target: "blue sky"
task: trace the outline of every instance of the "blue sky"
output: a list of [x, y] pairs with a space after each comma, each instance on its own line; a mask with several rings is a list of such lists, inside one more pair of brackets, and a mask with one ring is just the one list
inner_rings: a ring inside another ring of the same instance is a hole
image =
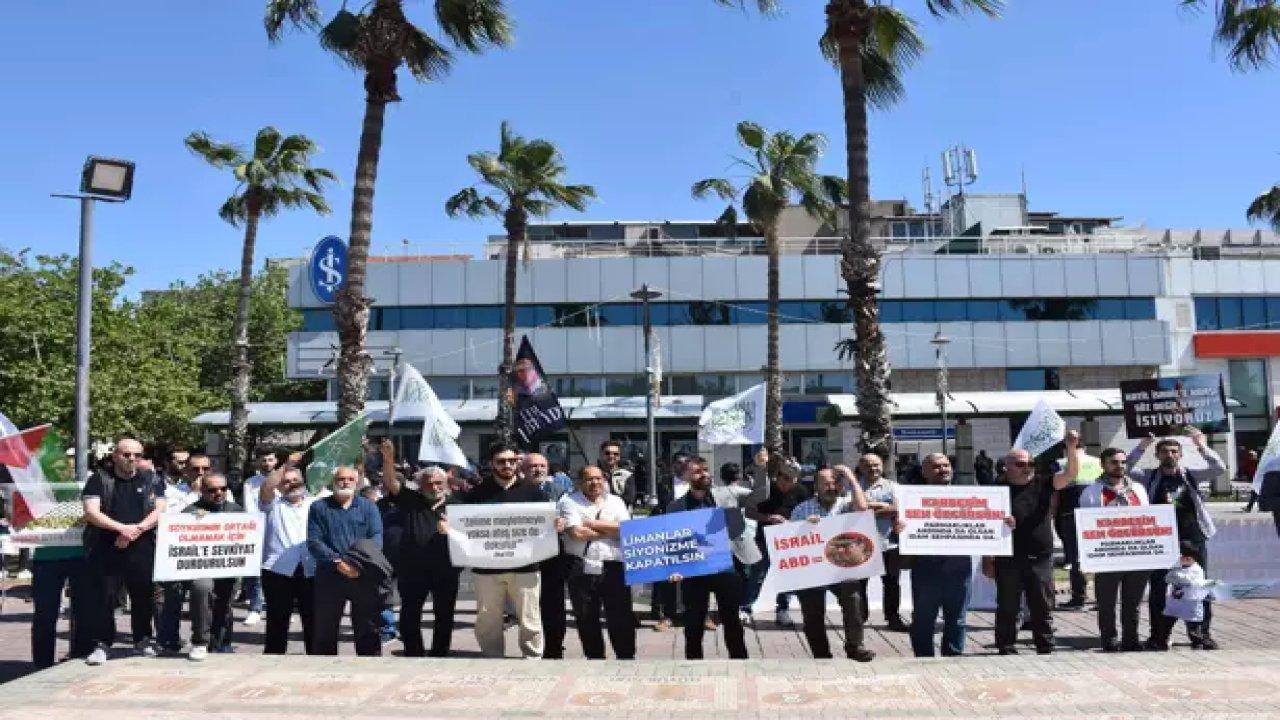
[[[0, 114], [0, 150], [9, 180], [0, 196], [0, 245], [59, 254], [76, 249], [77, 207], [48, 193], [74, 190], [83, 158], [92, 153], [134, 159], [138, 164], [134, 200], [122, 206], [102, 206], [97, 215], [96, 262], [116, 260], [136, 267], [133, 292], [238, 264], [240, 234], [216, 218], [215, 210], [233, 186], [228, 178], [190, 157], [180, 142], [194, 128], [223, 140], [247, 141], [262, 124], [311, 135], [323, 147], [318, 162], [340, 174], [328, 218], [296, 212], [263, 225], [259, 256], [301, 255], [323, 234], [347, 235], [352, 174], [363, 104], [360, 77], [325, 54], [310, 35], [294, 33], [272, 48], [261, 31], [261, 0], [225, 0], [218, 2], [44, 0], [7, 7], [8, 40], [0, 46], [6, 111]], [[460, 58], [450, 79], [421, 86], [401, 76], [403, 102], [388, 111], [374, 222], [374, 250], [398, 250], [404, 238], [419, 252], [474, 251], [497, 223], [447, 219], [441, 207], [450, 193], [472, 181], [464, 154], [496, 145], [498, 123], [508, 118], [522, 134], [551, 138], [563, 148], [572, 181], [594, 184], [602, 195], [584, 219], [680, 219], [716, 216], [719, 206], [689, 199], [689, 182], [725, 171], [736, 121], [750, 118], [773, 128], [823, 131], [833, 140], [824, 169], [842, 172], [842, 128], [838, 79], [816, 52], [823, 2], [786, 0], [786, 14], [770, 20], [717, 7], [709, 0], [516, 0], [510, 3], [518, 25], [513, 49]], [[930, 54], [908, 74], [908, 98], [872, 120], [872, 185], [876, 198], [905, 197], [920, 205], [920, 170], [950, 144], [963, 141], [979, 151], [982, 173], [976, 191], [1016, 191], [1025, 168], [1033, 208], [1125, 217], [1130, 224], [1185, 227], [1240, 227], [1248, 200], [1280, 179], [1279, 71], [1234, 74], [1210, 44], [1211, 17], [1179, 11], [1174, 0], [1014, 0], [1004, 19], [922, 20]], [[428, 24], [428, 3], [407, 2], [409, 12]], [[916, 10], [920, 0], [904, 0], [899, 7]]]

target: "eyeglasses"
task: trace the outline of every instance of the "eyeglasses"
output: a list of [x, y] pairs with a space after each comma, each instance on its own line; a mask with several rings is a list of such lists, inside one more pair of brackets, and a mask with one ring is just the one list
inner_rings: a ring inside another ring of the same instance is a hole
[[120, 457], [128, 459], [139, 458], [143, 457], [142, 453], [116, 452]]

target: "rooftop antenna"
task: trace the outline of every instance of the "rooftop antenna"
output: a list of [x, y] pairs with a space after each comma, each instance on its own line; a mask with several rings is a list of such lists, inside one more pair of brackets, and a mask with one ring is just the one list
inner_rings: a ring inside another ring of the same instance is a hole
[[1027, 199], [1028, 193], [1028, 189], [1026, 177], [1025, 164], [1021, 165], [1021, 192], [1025, 203]]
[[[926, 216], [932, 216], [935, 212], [935, 203], [936, 199], [933, 190], [930, 168], [925, 164], [922, 175], [924, 212]], [[933, 221], [931, 217], [925, 221], [925, 235], [926, 239], [931, 239]]]
[[976, 151], [961, 144], [959, 144], [943, 151], [942, 156], [944, 178], [944, 184], [948, 186], [956, 186], [958, 195], [963, 197], [965, 186], [973, 184], [978, 177], [978, 167]]

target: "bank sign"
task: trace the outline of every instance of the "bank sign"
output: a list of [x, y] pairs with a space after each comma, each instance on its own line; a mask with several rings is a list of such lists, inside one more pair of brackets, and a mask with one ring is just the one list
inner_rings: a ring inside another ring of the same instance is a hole
[[338, 236], [326, 236], [319, 241], [313, 250], [308, 265], [308, 272], [313, 293], [323, 303], [330, 304], [335, 301], [336, 293], [343, 285], [347, 276], [348, 256], [346, 244]]

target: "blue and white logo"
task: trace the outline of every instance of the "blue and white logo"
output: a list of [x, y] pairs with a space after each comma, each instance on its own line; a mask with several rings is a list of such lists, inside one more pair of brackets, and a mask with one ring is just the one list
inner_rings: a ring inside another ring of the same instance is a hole
[[334, 236], [326, 236], [318, 242], [313, 251], [308, 265], [311, 284], [315, 296], [323, 303], [333, 303], [337, 292], [346, 281], [348, 258], [347, 247], [340, 237]]

